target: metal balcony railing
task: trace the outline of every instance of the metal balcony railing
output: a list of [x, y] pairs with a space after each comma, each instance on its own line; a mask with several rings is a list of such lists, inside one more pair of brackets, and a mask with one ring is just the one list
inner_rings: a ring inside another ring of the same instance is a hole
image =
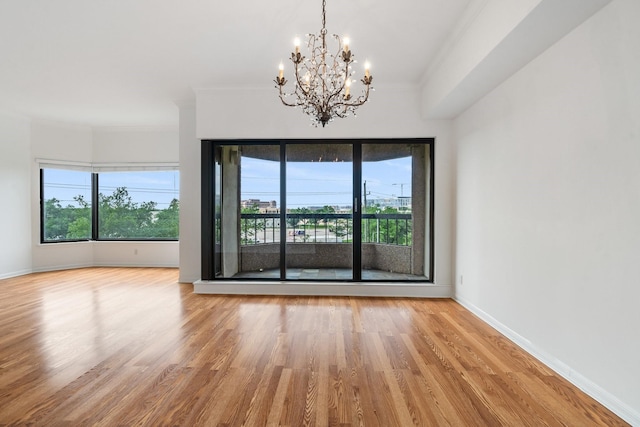
[[[351, 243], [353, 239], [353, 221], [352, 214], [307, 213], [289, 213], [285, 215], [286, 242], [303, 243]], [[362, 214], [362, 242], [407, 246], [411, 246], [412, 236], [412, 214]], [[241, 245], [248, 245], [280, 242], [281, 217], [278, 213], [266, 214], [253, 213], [249, 214], [241, 214]]]

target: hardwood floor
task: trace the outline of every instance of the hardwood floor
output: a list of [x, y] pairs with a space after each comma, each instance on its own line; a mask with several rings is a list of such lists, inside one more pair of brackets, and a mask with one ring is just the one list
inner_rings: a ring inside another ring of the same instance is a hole
[[0, 425], [82, 426], [86, 425], [123, 426], [137, 425], [214, 426], [312, 425], [323, 426], [463, 426], [626, 425], [622, 420], [568, 383], [452, 300], [327, 297], [256, 297], [193, 295], [191, 285], [178, 283], [176, 269], [128, 269], [94, 268], [36, 274], [0, 281]]

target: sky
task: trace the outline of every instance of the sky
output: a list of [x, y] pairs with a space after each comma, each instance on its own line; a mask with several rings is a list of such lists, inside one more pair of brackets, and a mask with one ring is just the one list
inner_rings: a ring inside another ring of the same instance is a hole
[[[118, 187], [126, 187], [129, 195], [132, 197], [132, 201], [138, 203], [156, 201], [158, 210], [167, 208], [173, 198], [179, 199], [179, 171], [145, 171], [143, 172], [103, 172], [99, 174], [99, 185], [101, 194], [110, 195]], [[87, 202], [91, 200], [91, 172], [56, 169], [45, 169], [45, 200], [53, 198], [60, 200], [63, 206], [72, 205], [77, 206], [73, 198], [81, 194]]]
[[[319, 206], [352, 206], [352, 162], [316, 162], [310, 163], [295, 162], [287, 164], [287, 208]], [[368, 200], [379, 198], [393, 198], [411, 195], [411, 157], [390, 160], [363, 163], [363, 182], [366, 181], [367, 195]], [[276, 200], [279, 207], [279, 162], [242, 157], [241, 200], [258, 199], [265, 201]]]
[[[323, 206], [351, 206], [353, 200], [352, 191], [352, 162], [292, 162], [287, 164], [287, 200], [288, 208]], [[166, 208], [174, 197], [179, 199], [179, 171], [146, 171], [144, 172], [103, 172], [99, 174], [100, 191], [104, 194], [110, 194], [118, 187], [126, 187], [133, 201], [137, 203], [155, 201], [159, 209]], [[392, 198], [411, 195], [411, 157], [363, 163], [363, 182], [366, 181], [367, 199]], [[279, 162], [242, 157], [241, 200], [254, 199], [265, 201], [275, 200], [280, 206], [279, 189]], [[63, 206], [76, 205], [74, 197], [82, 195], [86, 201], [91, 201], [91, 173], [58, 169], [45, 169], [45, 199], [56, 198], [61, 201]]]

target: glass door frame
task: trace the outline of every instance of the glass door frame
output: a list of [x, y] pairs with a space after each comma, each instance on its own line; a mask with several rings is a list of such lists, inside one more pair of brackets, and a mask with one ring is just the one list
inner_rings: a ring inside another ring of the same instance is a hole
[[[308, 139], [304, 140], [294, 139], [257, 140], [253, 139], [241, 140], [201, 140], [201, 234], [201, 266], [202, 280], [247, 280], [242, 278], [220, 277], [216, 275], [219, 266], [216, 265], [216, 213], [215, 208], [216, 168], [224, 165], [216, 165], [221, 147], [233, 145], [270, 145], [279, 146], [280, 160], [280, 224], [286, 224], [285, 220], [287, 207], [286, 202], [286, 146], [292, 144], [351, 144], [353, 154], [352, 192], [353, 238], [353, 277], [347, 282], [362, 282], [362, 155], [362, 145], [367, 144], [388, 144], [397, 143], [424, 144], [429, 155], [428, 186], [426, 186], [428, 203], [425, 214], [429, 216], [428, 221], [428, 272], [424, 280], [397, 280], [398, 283], [418, 282], [423, 283], [433, 283], [434, 271], [434, 152], [435, 138], [399, 138], [391, 139], [384, 138], [380, 139]], [[286, 238], [286, 226], [280, 226], [280, 278], [254, 279], [267, 282], [278, 281], [294, 282], [298, 279], [287, 279]], [[319, 284], [324, 280], [318, 280]]]
[[[305, 150], [299, 146], [324, 146], [349, 147], [349, 150], [342, 150], [338, 148], [328, 150], [330, 155], [326, 151], [322, 153], [322, 162], [331, 164], [334, 157], [343, 157], [348, 151], [350, 159], [342, 158], [342, 160], [351, 162], [350, 181], [350, 189], [351, 194], [349, 204], [351, 209], [350, 218], [347, 222], [351, 222], [351, 241], [350, 245], [351, 277], [347, 279], [343, 278], [327, 279], [310, 279], [318, 282], [327, 281], [343, 281], [352, 282], [361, 280], [360, 238], [361, 234], [358, 203], [361, 199], [360, 193], [359, 176], [360, 172], [357, 168], [360, 161], [358, 155], [362, 148], [358, 141], [346, 140], [287, 140], [282, 142], [281, 165], [284, 169], [281, 173], [281, 212], [281, 223], [285, 223], [289, 212], [288, 198], [286, 182], [288, 178], [286, 170], [288, 164], [295, 162], [286, 157], [294, 151], [293, 146], [298, 146], [296, 151]], [[284, 274], [281, 274], [281, 279], [289, 281], [308, 280], [303, 278], [298, 279], [290, 277], [287, 273], [290, 259], [286, 239], [281, 239], [282, 244], [281, 255], [284, 267]], [[286, 147], [293, 147], [288, 153]], [[311, 266], [305, 268], [316, 269]], [[343, 258], [338, 264], [344, 262]], [[341, 265], [338, 269], [345, 268]]]
[[362, 211], [362, 143], [352, 144], [353, 150], [353, 208], [352, 206], [353, 218], [353, 281], [359, 282], [362, 281], [362, 217], [361, 219]]

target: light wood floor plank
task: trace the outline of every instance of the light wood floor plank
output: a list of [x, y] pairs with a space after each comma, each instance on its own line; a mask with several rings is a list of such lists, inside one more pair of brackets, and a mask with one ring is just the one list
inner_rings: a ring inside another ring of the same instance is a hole
[[192, 285], [177, 283], [178, 272], [174, 269], [117, 268], [94, 268], [27, 275], [0, 281], [0, 425], [81, 426], [361, 426], [588, 426], [626, 426], [619, 418], [453, 301], [397, 298], [219, 296], [194, 294]]

